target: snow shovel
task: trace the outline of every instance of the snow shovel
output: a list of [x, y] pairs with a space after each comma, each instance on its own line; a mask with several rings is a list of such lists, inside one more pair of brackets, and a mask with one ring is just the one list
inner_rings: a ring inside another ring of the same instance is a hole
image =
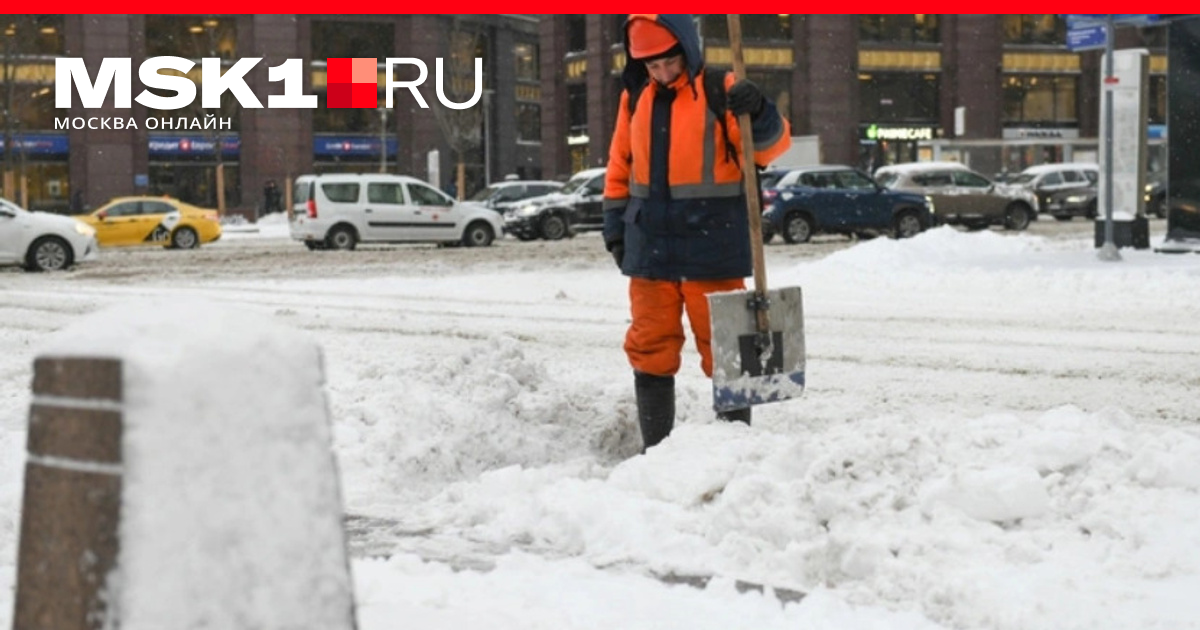
[[[709, 294], [712, 337], [714, 410], [725, 411], [798, 397], [803, 391], [805, 382], [805, 353], [801, 291], [800, 287], [789, 287], [768, 291], [762, 241], [761, 205], [753, 156], [750, 115], [744, 113], [738, 117], [743, 151], [742, 170], [747, 203], [754, 278], [754, 290]], [[738, 81], [745, 78], [739, 15], [728, 15], [728, 30], [733, 70]]]

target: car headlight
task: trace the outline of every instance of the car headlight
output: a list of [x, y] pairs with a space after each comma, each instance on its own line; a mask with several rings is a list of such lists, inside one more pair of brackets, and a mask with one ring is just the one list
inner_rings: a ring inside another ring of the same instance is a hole
[[1080, 203], [1085, 203], [1089, 198], [1085, 195], [1072, 195], [1065, 198], [1065, 203], [1073, 203], [1071, 204]]
[[931, 196], [925, 196], [925, 200], [928, 207], [930, 213], [932, 214], [936, 212], [934, 202]]
[[526, 217], [531, 216], [537, 214], [539, 207], [535, 205], [526, 205], [519, 208], [515, 211], [515, 214], [520, 217]]
[[91, 237], [95, 235], [96, 231], [93, 227], [82, 222], [76, 221], [74, 227], [75, 231], [79, 234], [86, 237]]

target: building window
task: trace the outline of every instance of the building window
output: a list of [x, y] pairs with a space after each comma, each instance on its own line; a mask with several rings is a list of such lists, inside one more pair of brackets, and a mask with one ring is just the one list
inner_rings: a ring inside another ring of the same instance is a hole
[[237, 57], [236, 37], [236, 22], [233, 18], [209, 16], [177, 16], [149, 15], [145, 17], [146, 51], [148, 57], [161, 56], [177, 56], [189, 59], [212, 58], [233, 59]]
[[1066, 26], [1064, 21], [1054, 14], [1011, 14], [1003, 16], [1004, 44], [1063, 46], [1066, 40]]
[[1152, 75], [1148, 77], [1149, 97], [1149, 109], [1148, 114], [1149, 122], [1153, 124], [1166, 124], [1167, 120], [1167, 75]]
[[1003, 121], [1005, 125], [1055, 124], [1077, 124], [1077, 90], [1078, 80], [1077, 76], [1049, 75], [1006, 75], [1003, 84], [1003, 94], [1004, 106]]
[[572, 136], [586, 135], [588, 122], [587, 111], [587, 90], [585, 84], [567, 85], [568, 99], [567, 113], [568, 117], [568, 133]]
[[538, 45], [530, 43], [518, 43], [514, 45], [515, 76], [517, 80], [534, 81], [538, 81], [540, 77], [538, 58]]
[[937, 15], [930, 14], [890, 15], [860, 15], [859, 20], [859, 37], [861, 41], [887, 43], [936, 43], [940, 42], [939, 21]]
[[64, 51], [63, 40], [64, 19], [62, 15], [8, 15], [1, 18], [0, 25], [3, 25], [2, 37], [3, 55], [62, 55]]
[[[741, 16], [742, 38], [753, 41], [791, 41], [792, 37], [791, 26], [791, 16], [787, 14], [745, 14]], [[723, 14], [709, 14], [702, 17], [700, 26], [702, 37], [728, 41], [728, 25], [727, 16]]]
[[389, 22], [313, 21], [311, 30], [312, 54], [313, 61], [323, 61], [329, 58], [375, 58], [379, 59], [396, 56], [395, 45], [395, 25]]
[[566, 16], [567, 42], [567, 51], [572, 52], [587, 51], [586, 23], [586, 15], [575, 14]]
[[936, 122], [939, 117], [939, 75], [931, 73], [890, 72], [859, 74], [860, 102], [860, 121], [872, 123], [879, 122]]
[[1148, 48], [1154, 49], [1165, 50], [1167, 46], [1167, 27], [1163, 26], [1147, 27], [1138, 29], [1142, 41], [1142, 45]]
[[[318, 107], [312, 111], [314, 132], [321, 133], [379, 134], [381, 117], [379, 109], [359, 108], [329, 108], [327, 102], [327, 93], [323, 90], [316, 93], [318, 100]], [[396, 132], [395, 116], [389, 110], [386, 120], [386, 133]], [[382, 107], [386, 102], [384, 93], [379, 93], [378, 104]]]
[[516, 107], [517, 123], [517, 141], [524, 143], [540, 143], [541, 129], [540, 104], [519, 102]]
[[757, 84], [765, 96], [773, 102], [781, 115], [785, 120], [790, 120], [790, 103], [792, 79], [792, 72], [772, 72], [748, 70], [747, 74], [749, 79]]

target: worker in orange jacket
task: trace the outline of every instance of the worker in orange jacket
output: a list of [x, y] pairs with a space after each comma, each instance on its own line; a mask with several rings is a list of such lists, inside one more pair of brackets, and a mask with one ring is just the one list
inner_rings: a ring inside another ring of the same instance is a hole
[[[674, 376], [679, 368], [685, 336], [681, 317], [686, 312], [706, 376], [712, 377], [711, 331], [707, 298], [708, 293], [745, 289], [744, 278], [752, 273], [747, 207], [742, 180], [739, 114], [750, 114], [755, 164], [763, 167], [790, 147], [790, 126], [753, 82], [705, 69], [692, 15], [640, 15], [627, 18], [624, 42], [628, 60], [623, 73], [624, 84], [606, 171], [604, 241], [623, 273], [630, 277], [631, 324], [623, 345], [634, 372], [639, 424], [645, 449], [659, 443], [673, 429], [675, 414]], [[722, 419], [750, 422], [749, 407], [718, 414]]]

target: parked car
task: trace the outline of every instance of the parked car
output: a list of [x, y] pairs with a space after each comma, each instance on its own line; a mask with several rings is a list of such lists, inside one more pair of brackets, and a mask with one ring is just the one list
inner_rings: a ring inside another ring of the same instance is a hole
[[1097, 184], [1099, 180], [1099, 166], [1094, 163], [1056, 163], [1031, 166], [1008, 181], [1011, 185], [1023, 187], [1032, 192], [1037, 198], [1040, 209], [1052, 215], [1058, 220], [1069, 220], [1076, 216], [1095, 218], [1096, 211]]
[[559, 190], [564, 186], [563, 182], [534, 180], [529, 181], [519, 180], [495, 182], [478, 192], [468, 200], [481, 204], [498, 212], [502, 213], [509, 208], [519, 205], [524, 200], [549, 194]]
[[0, 198], [0, 265], [21, 265], [28, 271], [56, 271], [69, 269], [75, 263], [96, 258], [98, 247], [95, 237], [96, 231], [91, 227], [70, 217], [44, 212], [31, 212], [4, 198]]
[[167, 248], [192, 249], [217, 240], [222, 236], [222, 231], [217, 211], [197, 207], [169, 197], [133, 196], [114, 198], [89, 214], [77, 215], [77, 219], [95, 228], [97, 241], [101, 247], [117, 246], [159, 245]]
[[793, 169], [774, 186], [764, 189], [764, 240], [768, 241], [778, 232], [787, 243], [804, 243], [817, 233], [872, 234], [888, 233], [900, 238], [911, 237], [933, 224], [933, 206], [924, 195], [888, 190], [878, 185], [866, 174], [850, 167], [829, 165]]
[[573, 175], [558, 192], [529, 199], [504, 213], [505, 230], [521, 240], [533, 240], [538, 238], [557, 240], [572, 235], [577, 231], [602, 229], [604, 217], [602, 204], [603, 200], [605, 169], [601, 167], [583, 170]]
[[499, 215], [481, 204], [456, 201], [427, 183], [413, 177], [391, 174], [367, 174], [336, 173], [299, 176], [294, 183], [293, 206], [289, 215], [289, 229], [292, 239], [304, 242], [309, 250], [328, 249], [352, 250], [360, 243], [428, 242], [472, 246], [488, 246], [504, 230]]
[[994, 183], [986, 177], [957, 162], [919, 162], [884, 166], [877, 170], [875, 176], [877, 182], [888, 189], [911, 192], [930, 197], [936, 209], [937, 220], [943, 223], [963, 225], [971, 229], [980, 229], [999, 224], [1010, 230], [1024, 230], [1037, 217], [1038, 205], [1036, 195], [1022, 187]]
[[1166, 196], [1167, 189], [1165, 172], [1148, 174], [1144, 190], [1145, 212], [1148, 215], [1153, 215], [1159, 218], [1166, 218], [1168, 207]]
[[1077, 216], [1093, 219], [1097, 217], [1098, 199], [1098, 187], [1093, 186], [1068, 189], [1051, 193], [1047, 198], [1042, 207], [1058, 221], [1067, 221]]

